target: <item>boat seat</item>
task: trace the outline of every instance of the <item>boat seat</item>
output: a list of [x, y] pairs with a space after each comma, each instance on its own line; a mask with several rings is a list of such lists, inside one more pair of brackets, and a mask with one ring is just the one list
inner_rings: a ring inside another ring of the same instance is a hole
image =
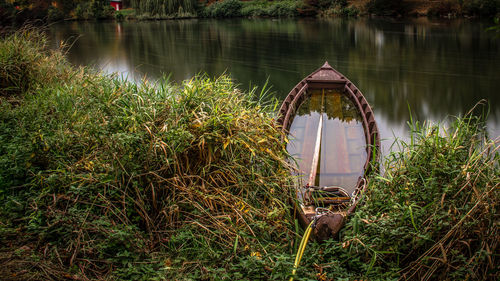
[[317, 205], [325, 205], [336, 204], [334, 205], [350, 202], [351, 198], [349, 194], [343, 188], [334, 186], [320, 187], [314, 186], [305, 187], [306, 191], [304, 199], [310, 204]]

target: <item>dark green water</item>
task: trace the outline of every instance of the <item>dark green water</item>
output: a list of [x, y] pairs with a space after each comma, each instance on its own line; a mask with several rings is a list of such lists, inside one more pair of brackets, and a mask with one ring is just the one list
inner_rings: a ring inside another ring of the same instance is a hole
[[386, 139], [384, 146], [386, 151], [395, 136], [404, 138], [407, 134], [406, 122], [409, 118], [409, 106], [416, 119], [440, 121], [449, 116], [461, 115], [481, 99], [488, 99], [491, 112], [487, 128], [492, 138], [500, 136], [500, 39], [484, 31], [489, 24], [466, 21], [431, 21], [424, 19], [396, 21], [364, 19], [346, 20], [270, 20], [235, 19], [231, 20], [195, 20], [136, 22], [103, 22], [97, 23], [71, 22], [54, 25], [49, 28], [54, 48], [63, 40], [73, 44], [68, 54], [70, 62], [81, 65], [93, 65], [108, 72], [120, 72], [134, 79], [142, 77], [157, 78], [164, 74], [170, 74], [172, 80], [178, 81], [189, 78], [198, 72], [206, 72], [213, 77], [225, 72], [230, 73], [246, 89], [250, 84], [262, 86], [268, 77], [276, 96], [282, 99], [297, 82], [327, 61], [357, 85], [374, 109], [382, 137]]
[[[348, 194], [352, 194], [355, 190], [358, 178], [363, 175], [363, 168], [367, 158], [365, 149], [366, 143], [360, 114], [353, 102], [343, 93], [332, 90], [317, 90], [310, 90], [310, 97], [300, 105], [291, 125], [287, 149], [289, 153], [295, 157], [297, 166], [301, 181], [300, 187], [308, 184], [312, 186], [334, 186], [344, 188]], [[313, 160], [315, 152], [318, 154], [317, 161]], [[315, 173], [315, 180], [310, 176]]]

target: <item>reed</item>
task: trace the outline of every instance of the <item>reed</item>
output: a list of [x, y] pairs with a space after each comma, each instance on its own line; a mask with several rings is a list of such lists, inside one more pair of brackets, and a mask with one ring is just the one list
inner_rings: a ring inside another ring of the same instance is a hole
[[320, 273], [330, 277], [355, 279], [452, 280], [462, 279], [489, 280], [499, 279], [496, 271], [499, 231], [497, 222], [498, 218], [500, 175], [499, 159], [500, 139], [492, 140], [487, 137], [484, 126], [483, 105], [478, 105], [475, 109], [464, 116], [451, 121], [448, 126], [410, 121], [410, 137], [408, 142], [399, 141], [394, 144], [399, 148], [387, 156], [384, 175], [372, 176], [362, 204], [343, 230], [341, 240], [328, 242], [324, 247], [314, 245], [308, 255], [310, 267], [315, 262]]
[[36, 88], [45, 83], [49, 83], [61, 78], [65, 78], [66, 61], [61, 52], [52, 52], [47, 47], [47, 39], [35, 28], [26, 26], [18, 32], [2, 34], [2, 41], [0, 45], [0, 96], [16, 99], [21, 95], [33, 93]]
[[[17, 272], [22, 264], [34, 264], [20, 278], [50, 279], [77, 268], [73, 273], [83, 278], [135, 279], [135, 273], [147, 279], [166, 275], [165, 265], [194, 273], [203, 266], [222, 258], [229, 264], [239, 256], [252, 252], [265, 252], [271, 242], [275, 243], [293, 235], [282, 219], [287, 217], [287, 193], [288, 167], [284, 160], [287, 154], [278, 128], [274, 127], [274, 104], [266, 104], [256, 101], [263, 92], [241, 93], [226, 75], [213, 80], [201, 74], [178, 85], [164, 80], [134, 84], [87, 69], [65, 66], [64, 75], [34, 86], [16, 88], [18, 100], [15, 104], [2, 95], [0, 101], [0, 198], [5, 207], [0, 210], [2, 245], [24, 244], [31, 250], [12, 259], [1, 259], [3, 277]], [[37, 44], [28, 42], [34, 38], [16, 33], [3, 39], [0, 49], [9, 49], [13, 40], [25, 41], [27, 48], [17, 50], [20, 62], [29, 61], [34, 54], [41, 52], [32, 62], [50, 60]], [[11, 66], [9, 76], [22, 69], [8, 55], [0, 64]], [[58, 64], [52, 64], [42, 71], [57, 73]], [[14, 254], [15, 249], [2, 247], [0, 251]]]
[[[227, 279], [232, 280], [284, 280], [291, 276], [296, 245], [302, 235], [288, 208], [290, 179], [286, 162], [288, 155], [273, 121], [276, 104], [262, 102], [265, 91], [240, 92], [227, 75], [214, 79], [200, 75], [179, 84], [169, 83], [168, 79], [132, 83], [85, 68], [70, 67], [61, 53], [48, 51], [42, 34], [32, 28], [3, 36], [0, 45], [0, 185], [0, 276], [8, 280], [96, 279], [141, 280]], [[498, 203], [500, 196], [499, 140], [486, 137], [483, 115], [471, 113], [453, 120], [448, 126], [410, 121], [410, 139], [394, 143], [400, 148], [387, 156], [383, 175], [370, 175], [369, 186], [357, 211], [349, 219], [338, 240], [308, 243], [296, 280], [303, 280], [472, 279], [498, 280]]]

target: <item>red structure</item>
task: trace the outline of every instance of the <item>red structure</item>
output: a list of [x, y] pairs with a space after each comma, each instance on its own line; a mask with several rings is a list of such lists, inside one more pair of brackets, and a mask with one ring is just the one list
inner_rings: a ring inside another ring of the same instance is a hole
[[113, 8], [117, 11], [119, 11], [123, 8], [122, 4], [123, 5], [121, 0], [111, 0], [110, 3]]

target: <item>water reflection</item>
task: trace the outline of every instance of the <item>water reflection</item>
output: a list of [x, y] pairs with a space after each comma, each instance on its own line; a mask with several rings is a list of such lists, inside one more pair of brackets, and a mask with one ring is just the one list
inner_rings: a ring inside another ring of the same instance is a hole
[[441, 120], [447, 116], [462, 114], [484, 97], [491, 103], [489, 130], [494, 138], [500, 134], [500, 97], [497, 92], [500, 85], [500, 40], [484, 31], [489, 25], [477, 22], [459, 21], [431, 22], [426, 19], [406, 21], [394, 21], [363, 19], [353, 20], [260, 20], [238, 19], [234, 20], [187, 20], [175, 21], [107, 23], [66, 23], [52, 26], [50, 32], [55, 46], [59, 41], [80, 36], [68, 53], [70, 61], [77, 64], [92, 64], [101, 69], [123, 72], [136, 80], [144, 75], [153, 78], [170, 73], [173, 80], [180, 81], [200, 72], [215, 76], [227, 71], [245, 88], [252, 84], [262, 85], [268, 77], [278, 97], [283, 98], [298, 81], [328, 60], [330, 64], [351, 79], [362, 91], [374, 110], [383, 138], [392, 138], [393, 131], [396, 136], [405, 136], [409, 107], [417, 119]]
[[[354, 191], [359, 177], [363, 175], [363, 168], [367, 158], [365, 137], [359, 112], [351, 100], [344, 94], [330, 90], [314, 90], [309, 92], [310, 96], [299, 108], [290, 128], [289, 142], [287, 146], [288, 152], [295, 157], [301, 181], [300, 186], [308, 184], [321, 187], [330, 186], [343, 187], [349, 195]], [[314, 153], [318, 153], [318, 162], [314, 161]], [[310, 177], [313, 172], [315, 177]]]

